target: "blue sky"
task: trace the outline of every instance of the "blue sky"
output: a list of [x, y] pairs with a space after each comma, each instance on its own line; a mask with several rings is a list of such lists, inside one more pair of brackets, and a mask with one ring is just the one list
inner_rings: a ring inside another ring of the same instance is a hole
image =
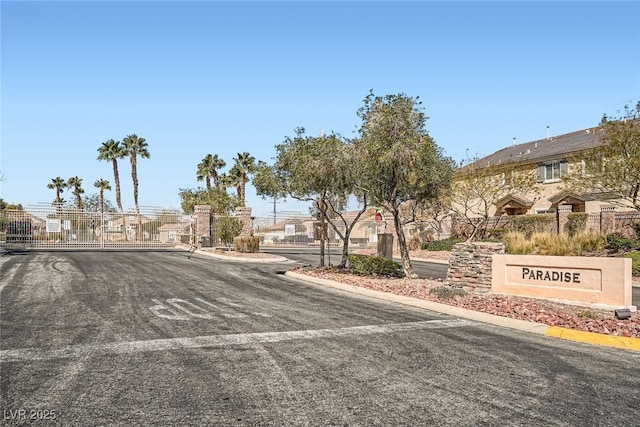
[[[196, 166], [207, 153], [218, 154], [230, 165], [238, 152], [247, 152], [271, 164], [275, 146], [300, 125], [311, 134], [334, 132], [351, 138], [360, 123], [356, 113], [370, 88], [378, 95], [401, 93], [420, 97], [428, 117], [427, 130], [448, 156], [460, 161], [467, 152], [483, 156], [511, 144], [546, 138], [548, 125], [553, 136], [597, 125], [603, 113], [613, 115], [640, 100], [640, 2], [166, 2], [1, 2], [1, 140], [0, 167], [4, 176], [0, 196], [7, 201], [27, 205], [53, 201], [54, 193], [45, 186], [55, 177], [80, 176], [87, 194], [94, 193], [93, 181], [102, 178], [113, 181], [111, 164], [95, 160], [100, 143], [135, 133], [147, 140], [152, 158], [139, 160], [140, 206], [180, 207], [178, 189], [204, 185], [195, 179]], [[128, 160], [122, 160], [120, 169], [124, 207], [134, 206]], [[251, 187], [246, 194], [255, 216], [271, 216], [273, 202], [259, 198]], [[277, 210], [307, 211], [300, 203], [280, 202]]]

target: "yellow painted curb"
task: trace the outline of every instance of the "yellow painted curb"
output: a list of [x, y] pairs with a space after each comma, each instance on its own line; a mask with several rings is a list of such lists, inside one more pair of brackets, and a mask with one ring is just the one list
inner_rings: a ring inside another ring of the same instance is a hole
[[640, 338], [622, 337], [589, 332], [581, 331], [565, 328], [555, 326], [551, 326], [545, 331], [545, 335], [553, 337], [586, 343], [605, 346], [627, 349], [640, 351]]

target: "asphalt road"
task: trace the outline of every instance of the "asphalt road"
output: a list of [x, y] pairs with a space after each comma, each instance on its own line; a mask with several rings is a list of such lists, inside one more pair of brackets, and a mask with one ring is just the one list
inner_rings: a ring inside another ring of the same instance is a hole
[[[319, 248], [272, 247], [262, 247], [261, 252], [269, 253], [283, 256], [295, 262], [299, 265], [319, 265]], [[445, 279], [447, 271], [447, 264], [412, 260], [412, 266], [420, 278]], [[336, 265], [340, 263], [341, 257], [341, 249], [335, 248], [331, 248], [330, 257], [325, 254], [325, 261], [326, 265]], [[397, 259], [398, 263], [401, 260]]]
[[0, 322], [0, 413], [3, 423], [33, 425], [38, 418], [42, 425], [262, 425], [360, 425], [551, 426], [636, 425], [640, 417], [640, 353], [573, 343], [461, 319], [313, 285], [276, 274], [290, 264], [250, 264], [196, 255], [188, 260], [186, 252], [69, 252], [18, 253], [1, 257]]

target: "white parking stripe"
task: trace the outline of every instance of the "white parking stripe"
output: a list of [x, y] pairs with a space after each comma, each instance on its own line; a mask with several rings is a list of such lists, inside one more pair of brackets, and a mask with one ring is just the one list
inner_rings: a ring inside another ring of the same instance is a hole
[[305, 339], [332, 338], [337, 337], [370, 335], [426, 329], [437, 329], [468, 326], [474, 323], [463, 319], [450, 319], [400, 323], [381, 325], [372, 325], [331, 329], [240, 334], [218, 335], [183, 338], [162, 339], [142, 341], [120, 342], [100, 344], [75, 345], [56, 349], [32, 348], [0, 350], [0, 363], [24, 361], [32, 361], [71, 358], [79, 358], [108, 355], [127, 354], [145, 352], [203, 348], [221, 348], [233, 346], [262, 343], [269, 343]]

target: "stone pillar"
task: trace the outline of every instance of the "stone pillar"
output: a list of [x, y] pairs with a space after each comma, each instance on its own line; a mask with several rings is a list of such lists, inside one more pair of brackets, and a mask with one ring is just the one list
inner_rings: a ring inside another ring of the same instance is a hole
[[235, 216], [243, 223], [243, 227], [239, 237], [248, 237], [252, 235], [252, 221], [251, 217], [252, 207], [238, 207], [235, 211]]
[[467, 290], [479, 292], [487, 292], [491, 290], [492, 274], [492, 256], [495, 254], [505, 254], [505, 249], [504, 244], [500, 243], [484, 242], [467, 242], [457, 244], [453, 246], [446, 278], [445, 283], [452, 286], [460, 286]]
[[559, 205], [557, 208], [557, 231], [559, 235], [565, 232], [567, 221], [568, 223], [568, 216], [572, 211], [572, 205]]
[[207, 205], [196, 205], [194, 208], [194, 217], [196, 221], [195, 239], [195, 243], [200, 249], [202, 246], [202, 237], [210, 239], [211, 235], [211, 206]]
[[616, 227], [615, 220], [615, 206], [602, 206], [600, 216], [600, 234], [606, 235], [614, 232]]

